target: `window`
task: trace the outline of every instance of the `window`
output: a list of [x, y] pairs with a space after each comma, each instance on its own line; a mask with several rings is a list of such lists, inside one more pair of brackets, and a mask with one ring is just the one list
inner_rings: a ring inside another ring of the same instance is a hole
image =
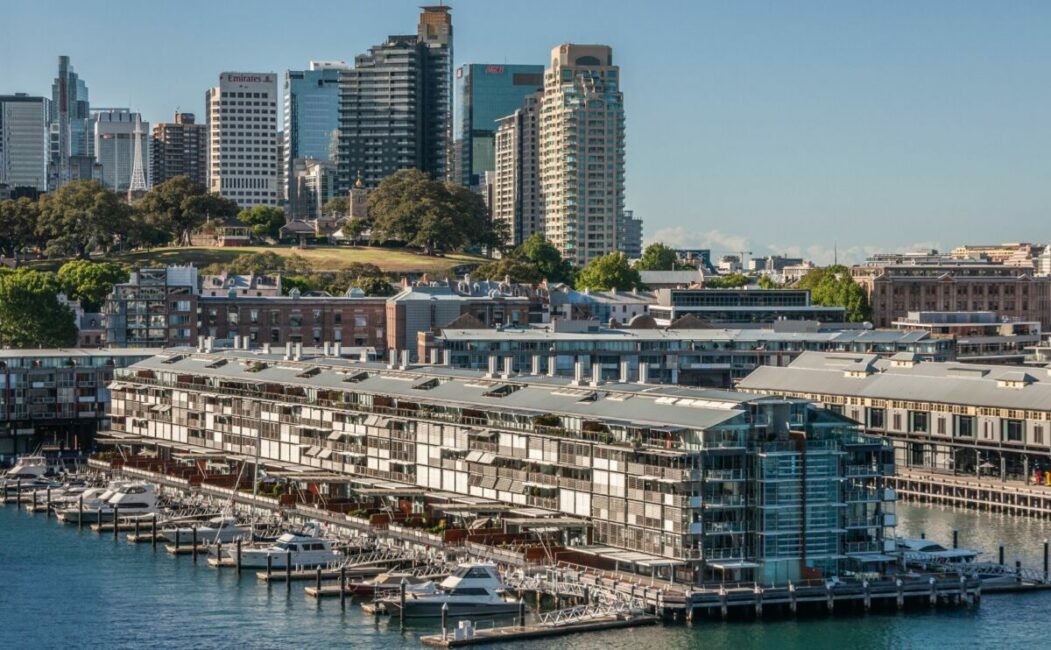
[[909, 411], [909, 431], [917, 433], [925, 433], [929, 432], [929, 415], [927, 412], [919, 411]]
[[875, 429], [883, 429], [885, 426], [885, 409], [879, 408], [869, 408], [867, 414], [867, 427]]
[[354, 328], [365, 328], [368, 324], [366, 316], [361, 314], [356, 314], [354, 317]]
[[1001, 440], [1007, 442], [1022, 442], [1023, 438], [1024, 424], [1023, 420], [1013, 419], [1004, 419], [1001, 424]]
[[902, 430], [902, 422], [900, 413], [895, 413], [892, 417], [893, 426], [893, 430], [898, 431]]
[[974, 437], [976, 430], [975, 416], [969, 416], [959, 415], [954, 417], [956, 418], [956, 425], [955, 429], [957, 437], [970, 438]]
[[936, 421], [936, 432], [941, 435], [946, 435], [946, 417], [939, 417]]
[[1033, 438], [1035, 444], [1043, 444], [1044, 440], [1043, 425], [1035, 425], [1033, 431]]

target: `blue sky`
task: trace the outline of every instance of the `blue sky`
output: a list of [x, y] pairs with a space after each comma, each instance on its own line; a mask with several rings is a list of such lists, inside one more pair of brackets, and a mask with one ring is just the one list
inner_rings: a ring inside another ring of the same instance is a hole
[[[622, 70], [627, 116], [627, 205], [645, 219], [646, 238], [731, 251], [802, 253], [826, 262], [836, 245], [842, 258], [857, 260], [870, 251], [1051, 238], [1051, 17], [1049, 2], [782, 2], [459, 0], [453, 3], [456, 63], [545, 63], [551, 47], [562, 42], [609, 43]], [[311, 59], [349, 60], [389, 34], [414, 32], [418, 2], [400, 0], [270, 1], [93, 2], [57, 0], [6, 0], [0, 28], [0, 92], [49, 93], [58, 54], [68, 54], [89, 86], [93, 105], [132, 106], [152, 122], [169, 118], [176, 107], [202, 114], [204, 93], [223, 70], [276, 71], [302, 67]]]

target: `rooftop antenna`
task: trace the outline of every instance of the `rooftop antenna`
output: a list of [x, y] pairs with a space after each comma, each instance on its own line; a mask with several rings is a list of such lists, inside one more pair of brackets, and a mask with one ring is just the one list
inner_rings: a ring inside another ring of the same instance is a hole
[[143, 194], [147, 189], [142, 154], [142, 141], [144, 134], [142, 127], [140, 114], [136, 114], [135, 121], [135, 126], [133, 134], [133, 166], [129, 189], [129, 197]]

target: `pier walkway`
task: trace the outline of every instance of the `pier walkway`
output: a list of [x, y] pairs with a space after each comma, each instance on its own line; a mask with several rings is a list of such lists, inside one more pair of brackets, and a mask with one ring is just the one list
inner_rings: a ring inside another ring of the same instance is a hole
[[898, 468], [897, 474], [884, 479], [888, 487], [895, 489], [901, 500], [969, 508], [1013, 515], [1051, 518], [1051, 487], [1011, 480], [1003, 481], [987, 477], [979, 477], [945, 474], [936, 472]]

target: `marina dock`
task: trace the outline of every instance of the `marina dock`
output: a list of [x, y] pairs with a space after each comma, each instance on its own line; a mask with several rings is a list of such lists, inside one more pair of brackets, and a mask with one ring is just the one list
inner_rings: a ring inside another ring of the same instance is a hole
[[888, 487], [892, 487], [903, 501], [959, 507], [1018, 516], [1051, 518], [1051, 487], [1036, 485], [1014, 480], [1002, 481], [987, 477], [957, 476], [899, 468], [896, 475], [886, 477]]
[[419, 641], [428, 646], [452, 648], [486, 644], [507, 643], [534, 639], [549, 638], [588, 632], [630, 628], [657, 624], [661, 620], [655, 616], [642, 615], [630, 617], [611, 616], [593, 619], [585, 622], [570, 623], [558, 626], [536, 625], [493, 627], [474, 630], [470, 637], [453, 634], [422, 636]]

